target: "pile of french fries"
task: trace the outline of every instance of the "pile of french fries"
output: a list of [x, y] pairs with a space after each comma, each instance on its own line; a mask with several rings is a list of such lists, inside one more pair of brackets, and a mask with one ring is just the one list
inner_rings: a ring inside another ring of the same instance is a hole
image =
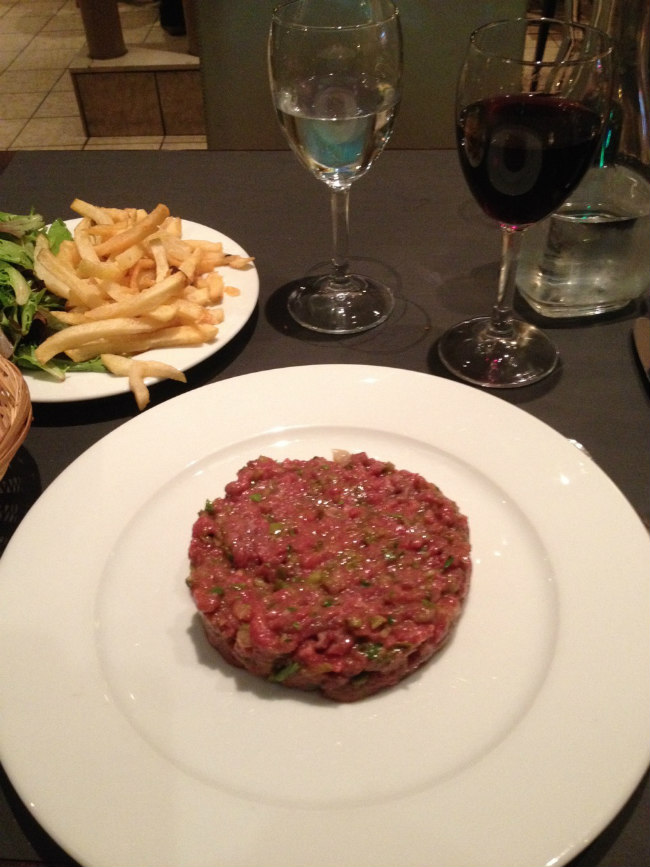
[[107, 370], [114, 375], [127, 377], [139, 409], [146, 407], [151, 398], [144, 378], [151, 377], [186, 381], [184, 373], [171, 365], [132, 357], [147, 350], [171, 347], [199, 345], [213, 340], [224, 317], [222, 303], [224, 294], [239, 294], [239, 290], [226, 285], [222, 274], [215, 269], [222, 265], [237, 269], [250, 268], [251, 258], [226, 254], [220, 243], [182, 238], [182, 219], [171, 216], [168, 206], [159, 203], [151, 212], [134, 208], [120, 209], [97, 206], [76, 198], [70, 208], [82, 218], [73, 230], [73, 240], [63, 242], [56, 256], [50, 249], [46, 237], [38, 237], [35, 253], [35, 273], [52, 293], [65, 300], [65, 310], [52, 313], [65, 327], [46, 338], [36, 351], [37, 358], [43, 365], [62, 352], [74, 361], [84, 361], [99, 356]]

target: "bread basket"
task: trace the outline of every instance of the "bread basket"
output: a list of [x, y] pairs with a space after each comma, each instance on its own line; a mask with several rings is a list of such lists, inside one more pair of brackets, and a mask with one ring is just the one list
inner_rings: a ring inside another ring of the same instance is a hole
[[15, 365], [3, 357], [0, 357], [0, 480], [5, 474], [11, 461], [23, 442], [29, 430], [32, 420], [32, 410], [28, 387], [21, 373]]

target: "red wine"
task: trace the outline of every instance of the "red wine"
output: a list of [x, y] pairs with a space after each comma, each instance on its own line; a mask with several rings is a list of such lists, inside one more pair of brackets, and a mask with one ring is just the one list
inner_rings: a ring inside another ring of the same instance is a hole
[[556, 210], [576, 186], [592, 161], [600, 139], [601, 119], [597, 113], [578, 103], [556, 96], [544, 94], [517, 94], [496, 96], [475, 102], [463, 110], [457, 127], [460, 161], [468, 184], [477, 201], [488, 215], [504, 224], [521, 227], [538, 221]]

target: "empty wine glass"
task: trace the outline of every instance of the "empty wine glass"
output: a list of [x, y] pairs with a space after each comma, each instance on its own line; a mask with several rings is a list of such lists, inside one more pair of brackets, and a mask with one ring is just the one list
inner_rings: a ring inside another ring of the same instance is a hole
[[350, 273], [348, 262], [349, 230], [348, 218], [350, 185], [366, 173], [385, 146], [391, 134], [400, 97], [402, 65], [402, 40], [398, 13], [390, 0], [293, 0], [274, 9], [268, 41], [268, 58], [271, 89], [279, 123], [299, 161], [330, 189], [333, 236], [332, 273], [300, 280], [289, 296], [288, 307], [293, 318], [303, 326], [322, 333], [340, 334], [360, 332], [378, 325], [389, 316], [395, 302], [390, 288], [369, 277]]
[[524, 18], [490, 23], [472, 33], [457, 87], [456, 114], [457, 143], [461, 166], [469, 189], [487, 215], [499, 222], [502, 232], [502, 258], [496, 303], [491, 317], [477, 317], [454, 326], [441, 337], [438, 347], [440, 358], [449, 370], [466, 381], [488, 387], [522, 386], [540, 380], [555, 368], [558, 356], [555, 346], [541, 330], [513, 316], [516, 262], [524, 229], [555, 211], [575, 188], [591, 164], [600, 141], [609, 107], [612, 71], [612, 47], [607, 35], [591, 27], [559, 20]]

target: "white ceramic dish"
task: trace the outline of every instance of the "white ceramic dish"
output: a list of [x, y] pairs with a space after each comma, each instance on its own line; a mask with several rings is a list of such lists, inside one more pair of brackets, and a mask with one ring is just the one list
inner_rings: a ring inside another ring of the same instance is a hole
[[[178, 347], [148, 351], [138, 356], [143, 359], [155, 359], [172, 365], [185, 372], [209, 357], [229, 343], [244, 326], [254, 311], [259, 296], [259, 278], [255, 267], [240, 270], [224, 267], [219, 269], [223, 274], [226, 284], [240, 289], [240, 295], [224, 295], [223, 306], [225, 318], [214, 341], [192, 347]], [[81, 372], [70, 372], [63, 382], [58, 382], [42, 373], [24, 370], [32, 402], [54, 403], [99, 398], [129, 392], [127, 378], [113, 376], [107, 373]], [[182, 220], [182, 237], [191, 239], [222, 242], [225, 252], [245, 256], [250, 255], [237, 243], [221, 233], [206, 226], [187, 220]], [[65, 222], [72, 229], [80, 220], [74, 219]], [[153, 378], [148, 378], [148, 385], [157, 381]]]
[[[86, 865], [228, 867], [512, 867], [565, 864], [605, 827], [629, 796], [648, 765], [649, 620], [647, 532], [619, 491], [592, 461], [549, 427], [492, 395], [433, 376], [373, 366], [327, 365], [274, 370], [226, 380], [182, 395], [124, 424], [77, 459], [46, 491], [15, 533], [0, 564], [0, 756], [18, 792], [42, 825], [74, 857]], [[441, 654], [399, 687], [356, 704], [341, 705], [257, 680], [223, 663], [203, 638], [185, 582], [191, 525], [206, 498], [217, 496], [242, 463], [263, 453], [279, 458], [329, 454], [334, 447], [365, 451], [426, 475], [456, 500], [471, 522], [474, 570], [468, 603], [453, 640]]]

